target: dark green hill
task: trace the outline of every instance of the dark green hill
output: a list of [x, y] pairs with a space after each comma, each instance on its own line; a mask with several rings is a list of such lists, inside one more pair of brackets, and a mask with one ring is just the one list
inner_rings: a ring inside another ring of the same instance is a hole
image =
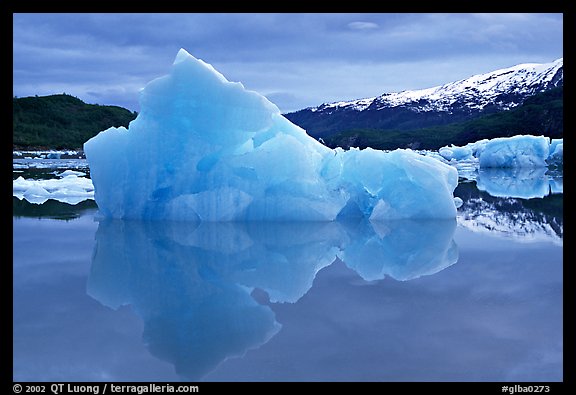
[[410, 147], [416, 149], [436, 149], [450, 144], [463, 145], [486, 138], [505, 137], [521, 134], [543, 135], [553, 138], [563, 138], [563, 87], [558, 87], [535, 95], [525, 100], [523, 104], [513, 109], [484, 116], [467, 121], [438, 126], [410, 130], [372, 129], [351, 129], [323, 138], [325, 144], [331, 147], [339, 146], [344, 148], [355, 147], [363, 148], [370, 147], [377, 149], [390, 149]]
[[128, 126], [129, 122], [135, 118], [137, 114], [121, 107], [87, 104], [75, 97], [65, 94], [19, 98], [13, 98], [13, 149], [76, 149], [81, 148], [86, 141], [101, 131], [111, 127]]

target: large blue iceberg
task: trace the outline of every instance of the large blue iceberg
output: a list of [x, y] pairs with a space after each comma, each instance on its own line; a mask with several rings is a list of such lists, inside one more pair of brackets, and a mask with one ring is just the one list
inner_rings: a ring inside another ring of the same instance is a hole
[[245, 89], [241, 83], [230, 82], [210, 65], [192, 56], [182, 49], [177, 55], [169, 75], [152, 80], [140, 93], [141, 112], [127, 129], [122, 127], [105, 130], [84, 144], [95, 189], [95, 198], [102, 216], [116, 218], [205, 221], [283, 220], [326, 221], [354, 217], [363, 217], [375, 220], [410, 218], [455, 218], [456, 210], [453, 195], [458, 179], [456, 170], [434, 158], [420, 155], [410, 150], [386, 152], [369, 149], [334, 150], [322, 145], [284, 117], [276, 106], [260, 94]]

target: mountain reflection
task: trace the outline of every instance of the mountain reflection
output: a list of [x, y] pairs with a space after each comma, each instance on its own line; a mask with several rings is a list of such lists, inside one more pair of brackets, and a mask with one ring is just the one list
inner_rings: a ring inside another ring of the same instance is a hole
[[[563, 192], [554, 192], [539, 198], [495, 197], [493, 188], [490, 193], [482, 190], [487, 184], [477, 187], [475, 182], [459, 182], [454, 194], [463, 200], [463, 204], [458, 209], [458, 224], [472, 231], [488, 233], [494, 236], [510, 238], [524, 242], [541, 241], [563, 244]], [[556, 190], [562, 190], [562, 177], [549, 179], [555, 182]], [[544, 189], [548, 188], [548, 181], [547, 181]], [[523, 183], [516, 183], [517, 186]]]
[[144, 341], [152, 355], [174, 364], [177, 374], [188, 379], [200, 379], [228, 358], [243, 355], [247, 350], [257, 348], [265, 343], [282, 328], [269, 305], [259, 304], [251, 295], [255, 289], [265, 290], [271, 303], [296, 302], [311, 288], [317, 272], [339, 258], [366, 280], [381, 279], [388, 275], [399, 280], [406, 280], [437, 272], [457, 261], [457, 247], [453, 240], [456, 221], [397, 221], [373, 224], [369, 222], [347, 223], [337, 222], [315, 223], [222, 223], [150, 222], [114, 220], [101, 220], [96, 235], [96, 242], [87, 289], [88, 294], [103, 304], [114, 309], [129, 304], [144, 322]]

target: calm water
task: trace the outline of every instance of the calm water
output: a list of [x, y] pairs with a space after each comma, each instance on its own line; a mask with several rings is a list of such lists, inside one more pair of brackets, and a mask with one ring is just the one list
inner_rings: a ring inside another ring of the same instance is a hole
[[13, 373], [14, 381], [531, 381], [563, 381], [563, 222], [562, 193], [518, 192], [520, 182], [513, 182], [515, 190], [496, 193], [485, 185], [520, 175], [486, 176], [483, 182], [461, 182], [455, 193], [463, 199], [457, 221], [394, 221], [385, 223], [271, 224], [201, 224], [95, 220], [96, 206], [91, 200], [73, 206], [52, 201], [37, 206], [14, 198], [13, 235], [14, 262]]

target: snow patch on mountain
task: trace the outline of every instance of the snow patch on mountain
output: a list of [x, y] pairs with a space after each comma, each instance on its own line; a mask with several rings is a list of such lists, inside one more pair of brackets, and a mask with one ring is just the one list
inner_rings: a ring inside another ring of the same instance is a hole
[[506, 110], [522, 104], [522, 98], [563, 84], [563, 57], [550, 63], [526, 63], [498, 70], [483, 74], [475, 75], [465, 79], [430, 88], [418, 90], [409, 90], [392, 93], [386, 93], [379, 96], [350, 101], [341, 101], [333, 103], [325, 103], [317, 107], [307, 108], [313, 112], [324, 112], [329, 113], [339, 110], [364, 111], [370, 109], [378, 110], [396, 107], [405, 106], [416, 112], [422, 112], [437, 111], [450, 112], [454, 107], [467, 108], [472, 111], [483, 110], [486, 106], [493, 105], [502, 110]]

